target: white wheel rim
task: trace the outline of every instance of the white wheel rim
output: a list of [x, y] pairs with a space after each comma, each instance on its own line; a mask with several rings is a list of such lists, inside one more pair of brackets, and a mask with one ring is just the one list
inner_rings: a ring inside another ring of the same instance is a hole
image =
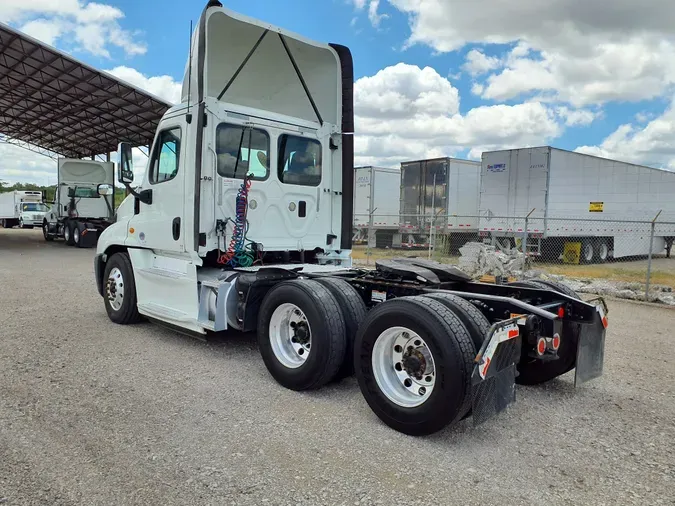
[[405, 327], [393, 327], [382, 332], [375, 342], [372, 354], [372, 364], [375, 380], [382, 393], [392, 402], [402, 407], [409, 408], [415, 408], [425, 403], [432, 393], [435, 385], [436, 371], [434, 360], [430, 349], [423, 339], [415, 332]]
[[591, 244], [587, 244], [585, 248], [584, 247], [584, 252], [585, 260], [590, 261], [592, 260], [593, 256], [593, 247]]
[[73, 232], [73, 239], [75, 243], [78, 243], [79, 241], [79, 229], [75, 228]]
[[49, 233], [48, 225], [46, 222], [43, 227], [43, 230], [45, 238], [48, 237]]
[[311, 328], [304, 312], [294, 304], [284, 303], [277, 307], [270, 318], [269, 337], [272, 349], [278, 361], [287, 368], [294, 369], [298, 368], [304, 364], [309, 356], [311, 345]]
[[70, 237], [70, 232], [67, 224], [64, 229], [64, 239], [67, 241], [69, 241]]
[[110, 272], [106, 284], [106, 294], [108, 302], [113, 310], [117, 311], [122, 307], [124, 295], [124, 280], [121, 272], [119, 268], [115, 267]]
[[604, 244], [604, 243], [600, 245], [600, 250], [599, 255], [602, 260], [606, 260], [608, 256], [608, 248], [607, 244]]

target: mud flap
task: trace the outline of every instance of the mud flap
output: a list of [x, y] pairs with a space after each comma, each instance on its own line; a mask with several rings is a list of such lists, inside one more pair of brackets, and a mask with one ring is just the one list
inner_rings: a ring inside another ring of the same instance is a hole
[[521, 339], [517, 323], [518, 317], [493, 325], [487, 338], [477, 356], [472, 376], [472, 414], [474, 426], [479, 425], [498, 413], [504, 410], [507, 406], [515, 401], [515, 387], [516, 365], [521, 353]]
[[607, 319], [607, 305], [601, 297], [587, 302], [596, 305], [596, 312], [592, 323], [582, 325], [580, 330], [577, 349], [577, 353], [575, 379], [575, 387], [601, 376], [603, 371], [605, 339], [608, 322]]

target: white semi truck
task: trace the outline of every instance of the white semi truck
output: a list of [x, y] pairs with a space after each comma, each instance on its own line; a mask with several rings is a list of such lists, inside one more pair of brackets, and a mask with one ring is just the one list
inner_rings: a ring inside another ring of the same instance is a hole
[[[192, 42], [181, 104], [170, 109], [160, 121], [142, 183], [119, 205], [116, 221], [101, 233], [94, 262], [95, 280], [109, 318], [117, 324], [131, 324], [145, 318], [198, 337], [212, 332], [255, 331], [265, 366], [280, 384], [292, 390], [314, 389], [354, 372], [369, 406], [386, 424], [406, 434], [429, 434], [470, 415], [477, 424], [514, 401], [514, 382], [540, 384], [575, 368], [578, 384], [601, 375], [606, 322], [603, 300], [584, 302], [563, 285], [530, 283], [504, 286], [474, 283], [462, 272], [450, 266], [416, 259], [383, 260], [373, 272], [350, 268], [353, 215], [353, 75], [351, 54], [345, 46], [318, 43], [224, 9], [217, 0], [211, 0], [204, 9]], [[130, 144], [120, 143], [119, 181], [129, 186], [134, 178]], [[106, 195], [107, 185], [98, 187]]]
[[509, 246], [514, 246], [517, 239], [522, 239], [527, 228], [527, 249], [531, 255], [549, 257], [552, 261], [563, 257], [565, 251], [577, 251], [564, 260], [576, 263], [601, 263], [611, 259], [648, 255], [650, 250], [651, 232], [649, 225], [638, 221], [649, 222], [661, 213], [655, 226], [654, 243], [651, 247], [654, 254], [670, 253], [675, 235], [675, 172], [606, 159], [545, 146], [482, 153], [479, 232], [483, 237], [510, 242]]
[[391, 242], [378, 240], [399, 230], [399, 203], [397, 196], [400, 191], [400, 168], [389, 168], [366, 166], [364, 167], [356, 167], [354, 173], [354, 202], [353, 206], [354, 220], [354, 243], [367, 243], [372, 247], [382, 247], [391, 246]]
[[82, 248], [94, 247], [100, 233], [108, 227], [114, 218], [114, 164], [110, 162], [101, 162], [93, 160], [60, 158], [58, 162], [58, 181], [54, 204], [40, 224], [46, 241], [52, 241], [56, 238], [64, 239], [66, 245]]
[[3, 228], [11, 228], [18, 225], [22, 228], [32, 228], [35, 226], [41, 226], [45, 215], [48, 210], [47, 206], [43, 202], [43, 196], [41, 191], [27, 191], [15, 190], [8, 192], [0, 193], [0, 218]]

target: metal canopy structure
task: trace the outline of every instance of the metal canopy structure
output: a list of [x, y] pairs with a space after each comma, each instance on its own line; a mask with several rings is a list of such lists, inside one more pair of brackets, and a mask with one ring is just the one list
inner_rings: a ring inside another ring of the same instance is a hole
[[82, 158], [116, 151], [118, 142], [125, 141], [135, 146], [151, 145], [158, 122], [171, 105], [163, 100], [103, 72], [86, 65], [55, 49], [0, 22], [0, 139], [23, 147], [36, 146], [38, 152], [72, 158]]

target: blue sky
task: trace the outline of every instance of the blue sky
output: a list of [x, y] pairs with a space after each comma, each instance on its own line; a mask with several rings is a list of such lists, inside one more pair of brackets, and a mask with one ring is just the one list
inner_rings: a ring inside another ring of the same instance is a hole
[[[626, 0], [617, 0], [612, 8], [600, 14], [574, 0], [552, 0], [545, 7], [537, 0], [522, 0], [506, 9], [500, 0], [453, 2], [445, 0], [225, 0], [226, 7], [317, 40], [345, 44], [353, 51], [356, 72], [357, 162], [392, 166], [407, 158], [444, 155], [477, 158], [486, 150], [543, 144], [656, 166], [675, 167], [675, 114], [671, 108], [675, 78], [675, 46], [664, 16], [675, 9], [666, 0], [652, 0], [638, 5]], [[187, 56], [189, 24], [197, 21], [206, 1], [150, 0], [141, 2], [129, 0], [63, 0], [59, 2], [6, 0], [0, 6], [0, 18], [96, 67], [104, 69], [164, 97], [175, 99]], [[53, 169], [31, 158], [29, 164], [12, 150], [13, 169], [0, 165], [0, 177], [15, 180], [20, 166], [29, 165], [23, 172], [39, 179]]]

